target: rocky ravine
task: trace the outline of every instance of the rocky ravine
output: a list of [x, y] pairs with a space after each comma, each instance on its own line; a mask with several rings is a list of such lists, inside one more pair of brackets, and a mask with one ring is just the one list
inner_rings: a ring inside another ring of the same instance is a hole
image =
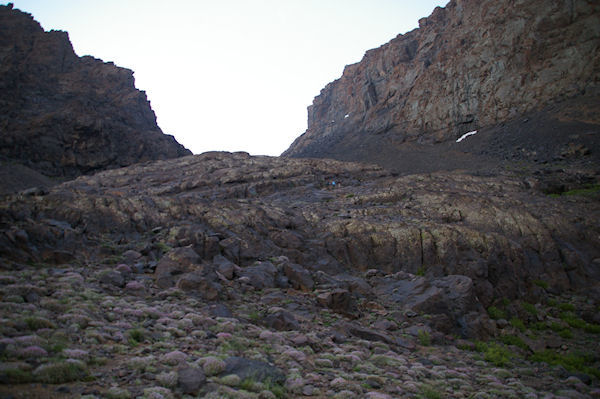
[[[192, 154], [171, 136], [164, 135], [156, 123], [156, 119], [144, 92], [135, 89], [133, 72], [88, 56], [78, 57], [74, 52], [66, 32], [58, 31], [47, 32], [28, 14], [15, 9], [10, 6], [0, 6], [0, 136], [0, 159], [2, 167], [20, 164], [46, 176], [62, 178], [70, 178], [104, 169], [124, 166], [143, 161], [172, 158]], [[13, 167], [11, 174], [19, 173], [21, 169]]]
[[598, 186], [548, 196], [549, 187], [576, 183], [583, 172], [564, 168], [523, 175], [514, 170], [486, 176], [445, 172], [399, 177], [375, 166], [334, 161], [252, 157], [242, 153], [209, 153], [107, 171], [76, 179], [48, 190], [5, 197], [0, 209], [0, 390], [13, 398], [86, 395], [90, 398], [169, 397], [244, 398], [301, 397], [372, 398], [435, 398], [442, 397], [511, 398], [598, 397], [599, 315], [600, 212]]
[[[436, 8], [430, 17], [419, 20], [420, 27], [396, 38], [381, 47], [368, 51], [361, 62], [346, 67], [341, 78], [326, 86], [308, 109], [308, 130], [293, 143], [283, 155], [294, 157], [319, 157], [374, 162], [402, 173], [459, 168], [477, 170], [481, 164], [504, 160], [504, 154], [497, 153], [494, 145], [466, 149], [453, 142], [465, 133], [478, 130], [504, 142], [502, 123], [518, 124], [524, 120], [535, 120], [519, 132], [519, 140], [526, 143], [534, 135], [535, 141], [512, 152], [540, 153], [539, 139], [552, 147], [540, 152], [557, 157], [570, 144], [590, 147], [590, 139], [597, 145], [600, 128], [600, 95], [598, 81], [600, 74], [600, 5], [593, 1], [502, 1], [451, 0], [445, 8]], [[415, 151], [426, 160], [423, 164], [413, 161]], [[547, 125], [556, 127], [557, 133], [548, 134]]]

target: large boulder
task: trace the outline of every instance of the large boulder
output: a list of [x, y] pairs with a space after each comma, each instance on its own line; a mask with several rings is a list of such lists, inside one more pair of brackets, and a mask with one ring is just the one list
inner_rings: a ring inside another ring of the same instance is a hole
[[481, 338], [494, 333], [494, 327], [487, 316], [474, 291], [474, 285], [472, 279], [466, 276], [458, 275], [452, 275], [440, 278], [429, 279], [419, 276], [411, 276], [400, 272], [398, 276], [388, 276], [374, 280], [375, 286], [374, 290], [378, 298], [384, 302], [400, 304], [405, 312], [433, 315], [430, 322], [436, 328], [446, 333], [457, 333], [465, 337], [474, 337]]
[[181, 247], [173, 249], [168, 252], [159, 260], [154, 273], [156, 284], [161, 288], [168, 288], [174, 286], [179, 276], [185, 273], [189, 273], [201, 265], [201, 257], [190, 247]]

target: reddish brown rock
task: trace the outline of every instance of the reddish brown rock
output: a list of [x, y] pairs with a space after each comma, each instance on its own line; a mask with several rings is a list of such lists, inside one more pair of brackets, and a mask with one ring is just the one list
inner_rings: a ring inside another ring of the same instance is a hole
[[[478, 168], [465, 160], [444, 159], [428, 154], [432, 143], [447, 143], [442, 152], [454, 159], [465, 147], [454, 142], [466, 132], [487, 130], [509, 121], [524, 121], [520, 115], [546, 110], [540, 121], [529, 116], [530, 123], [523, 129], [512, 127], [513, 134], [528, 135], [542, 125], [553, 154], [559, 156], [570, 135], [581, 132], [583, 141], [586, 132], [596, 129], [600, 123], [600, 88], [597, 77], [600, 73], [600, 5], [596, 2], [560, 2], [545, 0], [514, 2], [490, 0], [453, 0], [444, 8], [437, 7], [430, 17], [419, 20], [419, 28], [399, 36], [378, 48], [367, 51], [361, 62], [346, 67], [341, 77], [325, 87], [308, 109], [308, 130], [291, 145], [284, 155], [295, 157], [320, 157], [359, 161], [369, 161], [404, 171], [427, 171], [442, 168]], [[477, 159], [486, 155], [483, 149], [499, 153], [498, 144], [483, 142], [479, 139], [478, 148], [469, 149]], [[534, 142], [526, 150], [532, 157], [547, 156], [548, 148], [543, 149]], [[508, 138], [504, 133], [500, 139], [505, 146]], [[573, 143], [578, 148], [587, 148], [587, 144]], [[505, 132], [495, 130], [496, 137]]]
[[198, 267], [201, 261], [200, 257], [194, 250], [189, 247], [181, 247], [170, 251], [162, 257], [158, 263], [154, 274], [157, 285], [161, 288], [167, 288], [173, 286], [180, 275], [191, 272]]

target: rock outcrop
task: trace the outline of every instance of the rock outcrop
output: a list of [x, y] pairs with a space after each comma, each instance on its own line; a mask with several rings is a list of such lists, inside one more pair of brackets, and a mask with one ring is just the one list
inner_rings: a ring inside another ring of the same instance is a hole
[[119, 167], [145, 161], [171, 158], [192, 154], [172, 137], [164, 134], [156, 124], [156, 119], [144, 92], [135, 89], [133, 71], [88, 56], [78, 57], [74, 52], [66, 32], [58, 31], [45, 32], [31, 16], [10, 6], [0, 6], [0, 110], [0, 156], [7, 161], [24, 165], [47, 176], [69, 178], [109, 168]]
[[[325, 157], [346, 160], [372, 161], [402, 171], [425, 171], [428, 166], [413, 166], [402, 159], [419, 150], [429, 151], [428, 144], [453, 143], [463, 134], [475, 130], [483, 131], [532, 113], [544, 112], [543, 119], [561, 126], [565, 136], [592, 131], [598, 136], [600, 108], [600, 4], [592, 1], [537, 1], [451, 0], [445, 8], [436, 8], [430, 17], [419, 20], [419, 28], [397, 37], [379, 48], [368, 51], [361, 62], [346, 67], [341, 78], [327, 85], [308, 109], [308, 130], [293, 143], [283, 155], [294, 157]], [[540, 129], [531, 122], [521, 136]], [[464, 167], [447, 160], [440, 167]], [[481, 155], [494, 146], [469, 151]], [[444, 147], [445, 152], [456, 151], [460, 146]], [[437, 154], [430, 157], [433, 163], [441, 162]], [[545, 136], [543, 141], [552, 142], [556, 137]], [[449, 159], [457, 156], [451, 153]]]
[[[543, 281], [550, 293], [592, 286], [600, 280], [597, 264], [600, 260], [597, 199], [583, 196], [575, 201], [547, 195], [548, 176], [523, 178], [511, 173], [485, 177], [453, 173], [396, 177], [378, 167], [334, 161], [252, 157], [246, 154], [210, 153], [97, 173], [65, 183], [45, 193], [15, 196], [4, 203], [1, 216], [0, 257], [29, 262], [61, 262], [74, 258], [99, 256], [95, 242], [101, 236], [135, 241], [155, 230], [152, 241], [173, 249], [163, 256], [160, 247], [150, 245], [141, 251], [155, 260], [153, 275], [159, 288], [178, 287], [186, 291], [198, 289], [201, 297], [217, 298], [222, 284], [235, 277], [243, 289], [293, 288], [309, 292], [319, 290], [318, 303], [352, 317], [353, 298], [376, 298], [384, 304], [445, 315], [444, 332], [471, 331], [461, 323], [465, 316], [490, 306], [498, 298], [538, 300], [541, 293], [535, 282]], [[374, 268], [388, 277], [365, 280], [355, 276]], [[569, 173], [557, 171], [555, 181], [565, 185]], [[406, 273], [425, 275], [429, 280], [412, 281]], [[346, 292], [343, 301], [321, 293]], [[452, 313], [446, 307], [453, 302]]]
[[[0, 368], [0, 393], [24, 392], [21, 397], [47, 397], [57, 384], [83, 396], [96, 389], [106, 397], [172, 397], [189, 393], [202, 397], [236, 397], [242, 389], [273, 390], [259, 397], [372, 397], [416, 397], [435, 380], [437, 389], [457, 397], [486, 396], [492, 383], [504, 390], [498, 397], [525, 397], [534, 390], [538, 398], [550, 391], [561, 397], [566, 378], [578, 378], [570, 385], [586, 396], [598, 390], [600, 275], [600, 187], [593, 172], [565, 169], [480, 175], [451, 172], [397, 176], [377, 166], [328, 160], [252, 157], [244, 153], [209, 153], [103, 171], [71, 180], [44, 191], [29, 191], [0, 198], [0, 355], [5, 359]], [[569, 360], [560, 378], [552, 364], [584, 352], [591, 354], [574, 364]], [[49, 373], [48, 368], [67, 369], [69, 373]], [[487, 345], [463, 338], [496, 341]], [[500, 374], [514, 385], [497, 383]], [[247, 389], [249, 379], [263, 385]], [[37, 387], [41, 396], [32, 396], [32, 386]], [[490, 374], [490, 379], [472, 379]]]

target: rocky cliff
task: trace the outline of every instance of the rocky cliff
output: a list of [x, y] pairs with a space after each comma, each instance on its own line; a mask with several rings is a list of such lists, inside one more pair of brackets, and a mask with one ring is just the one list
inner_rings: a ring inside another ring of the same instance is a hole
[[0, 6], [0, 110], [0, 155], [5, 161], [16, 162], [49, 176], [70, 177], [144, 161], [176, 157], [191, 154], [171, 136], [164, 135], [156, 123], [156, 119], [144, 92], [135, 89], [133, 72], [88, 56], [78, 57], [74, 52], [66, 32], [56, 31], [45, 32], [30, 15], [9, 6]]
[[[600, 5], [593, 1], [562, 1], [540, 0], [535, 1], [451, 0], [445, 8], [436, 8], [430, 17], [419, 20], [419, 28], [397, 37], [379, 48], [368, 51], [361, 62], [346, 67], [341, 78], [326, 86], [308, 109], [308, 130], [294, 142], [284, 155], [297, 157], [308, 156], [377, 161], [388, 166], [409, 167], [399, 163], [407, 144], [423, 145], [453, 142], [465, 133], [476, 130], [483, 131], [534, 112], [545, 112], [544, 119], [571, 124], [564, 127], [571, 133], [598, 129], [600, 73]], [[572, 126], [576, 122], [586, 126]]]

